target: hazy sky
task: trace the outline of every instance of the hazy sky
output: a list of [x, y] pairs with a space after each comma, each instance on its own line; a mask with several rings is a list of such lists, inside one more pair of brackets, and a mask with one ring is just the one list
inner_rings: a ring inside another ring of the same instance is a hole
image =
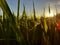
[[[54, 6], [55, 8], [55, 6], [59, 9], [60, 9], [60, 0], [35, 0], [31, 1], [33, 0], [20, 0], [20, 16], [22, 14], [23, 8], [23, 2], [25, 5], [26, 9], [26, 13], [30, 15], [33, 13], [33, 1], [34, 1], [35, 5], [36, 13], [38, 15], [40, 15], [42, 13], [44, 6], [46, 9], [46, 13], [48, 10], [48, 6], [50, 2], [51, 6], [51, 9], [55, 10]], [[16, 15], [17, 11], [17, 4], [18, 0], [6, 0], [12, 12], [14, 12]], [[2, 12], [0, 8], [0, 10], [0, 15]], [[60, 10], [58, 10], [58, 11], [59, 11]]]

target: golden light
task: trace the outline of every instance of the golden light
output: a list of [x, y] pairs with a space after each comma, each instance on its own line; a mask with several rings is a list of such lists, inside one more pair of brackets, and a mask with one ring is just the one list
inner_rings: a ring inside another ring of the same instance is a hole
[[52, 10], [49, 15], [49, 17], [53, 17], [54, 16], [54, 12]]
[[48, 12], [46, 13], [46, 17], [52, 17], [56, 14], [52, 9], [50, 13]]

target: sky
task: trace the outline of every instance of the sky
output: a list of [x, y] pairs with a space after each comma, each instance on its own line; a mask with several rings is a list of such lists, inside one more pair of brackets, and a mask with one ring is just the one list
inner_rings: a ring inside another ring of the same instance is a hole
[[[26, 12], [28, 15], [32, 15], [33, 13], [33, 1], [34, 1], [36, 13], [36, 15], [41, 15], [43, 12], [44, 7], [46, 10], [44, 11], [48, 12], [48, 6], [50, 3], [51, 9], [51, 10], [55, 11], [55, 6], [57, 9], [59, 13], [60, 7], [60, 0], [20, 0], [20, 15], [22, 15], [23, 9], [23, 5], [24, 3], [26, 8]], [[18, 0], [6, 0], [11, 10], [11, 12], [14, 12], [16, 16], [17, 14], [17, 10]], [[0, 16], [2, 13], [2, 11], [0, 7]]]

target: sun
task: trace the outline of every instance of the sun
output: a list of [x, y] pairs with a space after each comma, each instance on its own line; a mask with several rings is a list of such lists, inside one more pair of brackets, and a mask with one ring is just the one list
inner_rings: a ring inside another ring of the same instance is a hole
[[46, 17], [54, 17], [55, 13], [56, 14], [52, 9], [49, 14], [49, 12], [47, 12]]
[[52, 10], [49, 14], [49, 17], [53, 17], [54, 16], [54, 12]]

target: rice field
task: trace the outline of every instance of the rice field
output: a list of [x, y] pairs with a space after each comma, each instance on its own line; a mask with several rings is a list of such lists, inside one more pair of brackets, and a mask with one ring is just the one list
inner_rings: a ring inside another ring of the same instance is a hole
[[[54, 17], [52, 18], [46, 18], [43, 16], [39, 19], [37, 18], [35, 12], [36, 14], [35, 10], [34, 3], [33, 1], [33, 17], [29, 18], [27, 15], [24, 3], [23, 5], [23, 9], [24, 7], [23, 12], [23, 13], [21, 17], [19, 15], [20, 1], [21, 0], [18, 0], [18, 5], [17, 12], [17, 16], [14, 15], [11, 11], [6, 1], [7, 0], [0, 0], [0, 7], [3, 11], [3, 16], [0, 16], [0, 45], [59, 45], [60, 43], [60, 37], [59, 39], [60, 35], [60, 33], [57, 29], [55, 20], [56, 21], [57, 20], [55, 15], [55, 17]], [[56, 14], [59, 15], [60, 15], [60, 14]], [[53, 18], [54, 18], [54, 22], [53, 19]], [[49, 10], [50, 12], [50, 9]]]

